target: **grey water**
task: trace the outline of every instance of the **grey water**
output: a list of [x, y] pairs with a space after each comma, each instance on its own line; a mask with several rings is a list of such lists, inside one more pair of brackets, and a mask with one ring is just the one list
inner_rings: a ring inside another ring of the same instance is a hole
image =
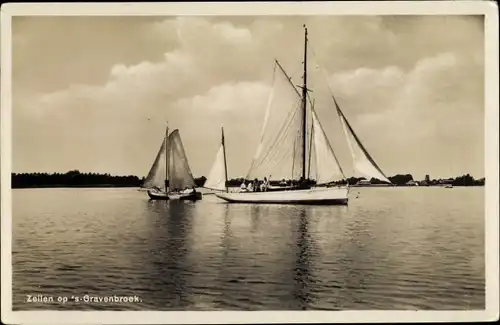
[[[20, 310], [353, 310], [468, 310], [485, 308], [484, 188], [413, 188], [352, 188], [348, 206], [302, 206], [225, 204], [211, 194], [197, 202], [149, 201], [146, 193], [133, 189], [13, 189], [13, 310]], [[135, 296], [133, 302], [88, 300], [112, 296]], [[53, 298], [45, 302], [35, 302], [28, 296]]]

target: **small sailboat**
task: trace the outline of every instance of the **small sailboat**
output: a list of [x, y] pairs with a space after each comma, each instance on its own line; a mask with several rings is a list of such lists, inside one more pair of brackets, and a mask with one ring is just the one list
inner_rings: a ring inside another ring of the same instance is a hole
[[[213, 165], [204, 187], [214, 190], [217, 197], [230, 203], [283, 204], [348, 205], [349, 187], [346, 177], [315, 110], [315, 101], [311, 97], [307, 82], [307, 64], [308, 38], [307, 29], [304, 25], [305, 33], [303, 72], [303, 83], [300, 87], [294, 85], [291, 78], [279, 62], [275, 60], [273, 79], [273, 88], [270, 94], [261, 133], [260, 142], [249, 171], [245, 178], [259, 185], [258, 178], [271, 179], [270, 169], [279, 168], [287, 170], [289, 182], [281, 173], [283, 181], [276, 185], [266, 184], [263, 191], [246, 190], [229, 191], [227, 185], [227, 164], [224, 137], [222, 130], [222, 140]], [[368, 177], [373, 177], [387, 183], [391, 183], [368, 153], [346, 118], [332, 93], [331, 94], [352, 158], [355, 172]], [[282, 123], [281, 127], [267, 127], [271, 122], [271, 108], [275, 96], [284, 101], [285, 97], [292, 98], [292, 102], [281, 104], [281, 111], [285, 111], [287, 115], [273, 120]], [[281, 77], [287, 90], [277, 90], [275, 81]], [[316, 174], [315, 180], [311, 178], [311, 168], [314, 167]], [[287, 157], [291, 158], [291, 162], [286, 162]], [[275, 134], [267, 136], [268, 131]]]
[[187, 158], [178, 128], [169, 134], [167, 126], [163, 141], [152, 166], [144, 182], [142, 187], [146, 189], [150, 200], [192, 200], [194, 201], [202, 199], [202, 194], [195, 189], [196, 185]]

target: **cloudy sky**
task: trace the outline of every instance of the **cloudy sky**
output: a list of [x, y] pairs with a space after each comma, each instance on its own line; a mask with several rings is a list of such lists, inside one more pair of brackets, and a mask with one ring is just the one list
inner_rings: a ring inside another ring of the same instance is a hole
[[[224, 124], [230, 177], [246, 174], [256, 149], [272, 80], [273, 59], [277, 58], [299, 84], [303, 44], [303, 23], [307, 24], [315, 62], [311, 64], [311, 87], [329, 84], [350, 122], [385, 174], [411, 173], [420, 180], [427, 172], [433, 177], [455, 176], [467, 173], [477, 177], [484, 177], [484, 80], [483, 18], [479, 16], [411, 16], [201, 17], [13, 17], [13, 172], [64, 172], [74, 169], [87, 172], [146, 175], [161, 143], [166, 120], [172, 128], [179, 128], [195, 176], [207, 175], [220, 141], [220, 126]], [[340, 153], [345, 153], [335, 132], [334, 111], [324, 88], [316, 94], [319, 104], [318, 113], [334, 147], [338, 144]], [[346, 154], [340, 159], [346, 171], [350, 170], [350, 157]]]

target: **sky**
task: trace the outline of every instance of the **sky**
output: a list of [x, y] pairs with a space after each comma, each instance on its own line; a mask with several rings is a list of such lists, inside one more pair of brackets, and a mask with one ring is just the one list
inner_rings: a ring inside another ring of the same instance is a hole
[[484, 22], [481, 16], [246, 16], [148, 17], [59, 17], [14, 17], [12, 21], [13, 172], [63, 172], [76, 170], [109, 174], [146, 176], [162, 141], [167, 121], [170, 128], [179, 129], [194, 176], [208, 175], [220, 143], [220, 127], [224, 125], [229, 177], [245, 176], [257, 147], [273, 76], [273, 59], [278, 59], [296, 83], [300, 83], [303, 46], [303, 23], [308, 26], [310, 46], [310, 84], [316, 91], [318, 114], [344, 169], [349, 171], [351, 162], [334, 116], [335, 111], [327, 90], [332, 90], [350, 123], [365, 146], [386, 175], [411, 172], [416, 179], [457, 176], [469, 173], [478, 178], [484, 175]]

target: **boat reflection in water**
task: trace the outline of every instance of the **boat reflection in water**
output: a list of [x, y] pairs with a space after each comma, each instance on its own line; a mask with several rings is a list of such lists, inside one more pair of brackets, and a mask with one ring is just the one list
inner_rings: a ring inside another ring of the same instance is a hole
[[148, 254], [143, 257], [143, 267], [148, 285], [147, 300], [164, 302], [167, 309], [172, 310], [184, 310], [189, 309], [191, 292], [190, 287], [191, 268], [189, 256], [192, 245], [192, 207], [192, 203], [173, 200], [169, 201], [149, 201], [148, 206], [151, 218], [150, 229], [151, 235], [147, 240]]

